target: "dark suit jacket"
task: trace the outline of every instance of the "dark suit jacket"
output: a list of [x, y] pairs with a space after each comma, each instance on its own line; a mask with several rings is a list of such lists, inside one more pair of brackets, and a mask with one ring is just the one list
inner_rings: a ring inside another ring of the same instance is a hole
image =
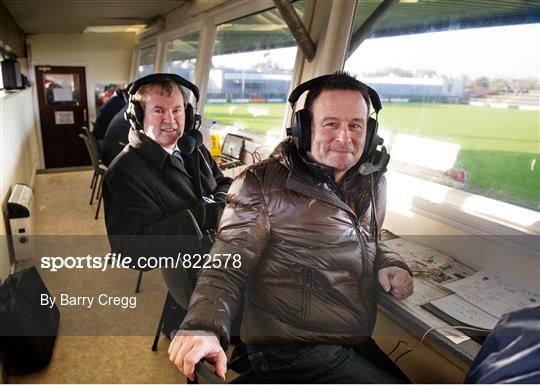
[[[122, 257], [130, 256], [133, 262], [143, 257], [176, 257], [180, 254], [196, 252], [194, 221], [201, 221], [194, 209], [200, 204], [202, 196], [213, 196], [215, 200], [225, 200], [231, 180], [223, 175], [204, 146], [189, 155], [184, 155], [184, 163], [169, 154], [158, 144], [140, 132], [130, 129], [129, 144], [110, 165], [103, 179], [103, 192], [106, 226], [113, 253], [122, 253]], [[200, 183], [197, 183], [195, 170], [198, 166], [200, 170]]]
[[100, 140], [104, 139], [105, 134], [110, 123], [113, 118], [123, 107], [127, 105], [128, 99], [127, 90], [123, 89], [118, 89], [112, 97], [103, 105], [97, 118], [94, 124], [93, 132], [96, 138], [96, 139]]
[[116, 114], [109, 124], [104, 137], [101, 150], [102, 163], [109, 166], [112, 161], [122, 150], [128, 142], [128, 137], [130, 129], [130, 122], [124, 118], [124, 114], [127, 109], [128, 105], [126, 105]]

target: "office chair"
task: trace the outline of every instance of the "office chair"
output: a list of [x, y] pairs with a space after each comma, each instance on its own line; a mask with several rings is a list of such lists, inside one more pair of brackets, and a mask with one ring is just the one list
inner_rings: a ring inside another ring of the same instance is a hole
[[[91, 130], [90, 130], [85, 126], [81, 127], [83, 134], [87, 136], [92, 147], [92, 151], [96, 152], [99, 163], [102, 163], [101, 147], [98, 143], [97, 140]], [[92, 179], [90, 188], [93, 189], [91, 199], [89, 204], [92, 205], [96, 184], [98, 177], [98, 173], [94, 170], [93, 178]]]
[[[102, 184], [103, 176], [107, 170], [106, 166], [100, 163], [98, 150], [97, 146], [97, 142], [93, 143], [92, 137], [95, 140], [92, 133], [88, 131], [85, 133], [79, 134], [79, 136], [84, 142], [90, 157], [94, 171], [94, 175], [91, 183], [92, 192], [89, 204], [91, 205], [93, 201], [95, 192], [97, 201], [98, 199], [98, 203], [94, 219], [97, 221], [98, 217], [102, 199]], [[82, 130], [87, 129], [84, 126]], [[97, 188], [97, 194], [96, 191], [96, 186]]]

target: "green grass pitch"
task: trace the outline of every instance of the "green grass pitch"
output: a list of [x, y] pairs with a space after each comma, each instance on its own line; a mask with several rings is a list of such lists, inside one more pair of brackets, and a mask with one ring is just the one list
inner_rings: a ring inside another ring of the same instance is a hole
[[[540, 112], [449, 104], [409, 103], [385, 103], [379, 117], [381, 127], [390, 132], [398, 132], [461, 145], [456, 164], [464, 164], [469, 174], [469, 188], [478, 188], [499, 197], [508, 197], [509, 201], [517, 201], [528, 207], [539, 210], [540, 194]], [[261, 104], [206, 104], [204, 114], [206, 119], [216, 121], [220, 124], [237, 125], [258, 133], [263, 133], [270, 129], [280, 129], [285, 108], [285, 103], [275, 103]]]

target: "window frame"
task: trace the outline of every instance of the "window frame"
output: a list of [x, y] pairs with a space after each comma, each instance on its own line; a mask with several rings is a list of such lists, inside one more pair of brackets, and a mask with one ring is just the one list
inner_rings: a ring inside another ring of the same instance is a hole
[[[478, 236], [488, 241], [540, 261], [540, 255], [538, 248], [538, 238], [540, 234], [540, 213], [508, 203], [457, 189], [392, 170], [387, 174], [418, 179], [421, 183], [400, 184], [392, 187], [391, 177], [388, 186], [388, 191], [394, 190], [407, 195], [409, 201], [400, 207], [398, 211], [416, 214], [414, 221], [422, 221], [418, 216], [424, 217], [466, 233]], [[411, 234], [410, 228], [392, 219], [392, 212], [396, 210], [389, 201], [387, 220], [384, 227], [399, 234]], [[467, 209], [457, 202], [465, 202], [470, 199], [476, 199], [480, 205], [492, 205], [489, 215], [478, 210]], [[473, 256], [463, 256], [459, 259], [474, 267]], [[425, 187], [432, 191], [438, 190], [443, 192], [435, 196], [426, 196]], [[346, 54], [350, 45], [353, 31], [352, 24], [347, 39]], [[526, 224], [519, 221], [525, 217], [533, 218], [531, 223]], [[353, 15], [355, 13], [358, 1], [354, 1]], [[345, 69], [345, 59], [340, 69]], [[523, 240], [526, 236], [531, 236], [524, 242]], [[504, 217], [499, 213], [505, 213]], [[510, 218], [516, 218], [513, 222]]]
[[[208, 85], [207, 83], [212, 64], [211, 62], [214, 55], [215, 42], [219, 25], [233, 22], [240, 19], [277, 8], [274, 2], [265, 0], [258, 2], [257, 7], [245, 8], [246, 13], [238, 14], [238, 10], [233, 10], [221, 14], [214, 19], [213, 42], [208, 60], [208, 69], [206, 72], [206, 82], [204, 92], [204, 97], [201, 95], [202, 110], [204, 110]], [[269, 144], [276, 145], [286, 137], [286, 133], [285, 129], [289, 125], [291, 113], [290, 104], [286, 102], [286, 104], [281, 124], [281, 134], [279, 138], [272, 136], [256, 134], [248, 131], [242, 131], [241, 135], [259, 144], [262, 136], [264, 139], [263, 147], [267, 147]], [[298, 78], [302, 68], [298, 63], [301, 63], [304, 57], [300, 47], [297, 45], [290, 85], [288, 90], [287, 95], [296, 87]], [[313, 1], [307, 0], [304, 19], [310, 19], [313, 9]]]
[[195, 57], [196, 61], [196, 68], [198, 63], [199, 50], [199, 46], [201, 43], [201, 34], [200, 29], [195, 28], [190, 31], [183, 31], [179, 33], [176, 32], [172, 34], [170, 32], [158, 38], [162, 41], [163, 47], [161, 54], [161, 60], [160, 65], [158, 69], [159, 72], [165, 72], [166, 62], [166, 54], [167, 56], [166, 46], [168, 42], [173, 41], [177, 39], [182, 39], [182, 37], [195, 33], [198, 33], [197, 53]]
[[134, 50], [136, 54], [135, 53], [134, 67], [132, 71], [132, 81], [138, 78], [138, 67], [140, 66], [140, 62], [142, 51], [143, 50], [151, 47], [156, 45], [156, 53], [154, 61], [154, 73], [157, 68], [158, 70], [157, 64], [157, 60], [159, 53], [159, 43], [157, 37], [152, 37], [137, 44]]

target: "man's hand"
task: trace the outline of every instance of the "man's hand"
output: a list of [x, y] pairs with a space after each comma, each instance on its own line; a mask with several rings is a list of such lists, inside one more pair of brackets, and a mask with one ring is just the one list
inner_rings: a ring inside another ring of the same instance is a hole
[[378, 279], [380, 284], [387, 293], [391, 291], [394, 297], [401, 300], [406, 298], [412, 295], [414, 287], [413, 279], [412, 278], [407, 270], [397, 267], [386, 267], [378, 271]]
[[226, 204], [224, 201], [210, 202], [206, 199], [203, 199], [195, 206], [191, 208], [191, 210], [196, 219], [199, 226], [202, 230], [215, 229], [217, 228], [221, 215], [222, 214]]
[[171, 343], [168, 350], [170, 361], [192, 381], [195, 381], [194, 367], [203, 358], [214, 364], [216, 370], [216, 374], [224, 380], [227, 369], [227, 358], [224, 351], [219, 342], [218, 337], [205, 331], [179, 331], [174, 338]]

